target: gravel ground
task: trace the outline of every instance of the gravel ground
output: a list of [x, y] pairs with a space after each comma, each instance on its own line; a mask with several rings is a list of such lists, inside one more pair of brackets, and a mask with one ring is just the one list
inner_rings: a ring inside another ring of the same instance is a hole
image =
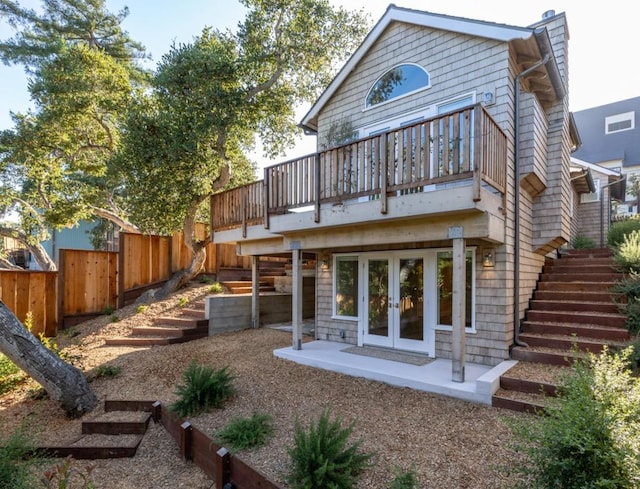
[[[267, 446], [238, 454], [241, 458], [282, 486], [288, 460], [285, 448], [291, 444], [294, 423], [298, 420], [304, 424], [316, 419], [325, 409], [349, 422], [356, 421], [353, 439], [362, 439], [362, 450], [375, 452], [372, 466], [364, 472], [357, 487], [381, 489], [389, 485], [394, 467], [408, 469], [415, 464], [421, 488], [454, 488], [493, 489], [513, 487], [513, 482], [501, 468], [517, 462], [518, 456], [509, 447], [512, 440], [506, 421], [526, 414], [521, 414], [303, 366], [273, 356], [273, 350], [290, 344], [290, 333], [265, 328], [224, 334], [182, 344], [147, 348], [104, 347], [104, 338], [127, 334], [131, 327], [151, 323], [153, 316], [178, 314], [181, 296], [194, 301], [205, 297], [207, 286], [193, 285], [164, 301], [150, 305], [145, 311], [136, 313], [135, 305], [115, 311], [120, 320], [112, 323], [110, 317], [101, 317], [74, 327], [77, 336], [61, 334], [58, 341], [76, 364], [88, 372], [102, 364], [118, 365], [123, 369], [118, 377], [97, 379], [91, 384], [99, 399], [158, 400], [167, 405], [176, 399], [174, 392], [184, 370], [192, 360], [217, 367], [228, 366], [235, 377], [236, 395], [225, 407], [190, 419], [192, 424], [212, 436], [232, 418], [259, 412], [273, 415], [276, 434]], [[93, 479], [98, 489], [212, 488], [214, 484], [197, 467], [180, 459], [176, 444], [161, 427], [152, 424], [133, 459], [92, 461]], [[55, 403], [49, 400], [36, 401], [29, 398], [27, 391], [35, 385], [27, 382], [21, 389], [0, 399], [0, 423], [7, 431], [25, 421], [40, 443], [58, 443], [79, 437], [80, 420], [67, 420]], [[76, 460], [74, 467], [82, 470], [90, 463]], [[100, 416], [101, 409], [97, 408], [90, 418]]]

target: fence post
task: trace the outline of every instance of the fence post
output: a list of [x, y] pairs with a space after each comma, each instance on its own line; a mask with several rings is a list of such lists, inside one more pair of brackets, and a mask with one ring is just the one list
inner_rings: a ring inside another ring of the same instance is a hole
[[125, 304], [125, 272], [126, 274], [125, 265], [125, 250], [126, 232], [120, 232], [118, 238], [118, 259], [117, 272], [118, 276], [117, 281], [117, 308], [122, 308]]
[[179, 440], [180, 451], [183, 458], [186, 461], [192, 460], [192, 436], [193, 432], [192, 425], [187, 420], [180, 425]]
[[226, 448], [222, 447], [216, 452], [215, 457], [215, 489], [224, 489], [226, 484], [230, 482], [230, 454]]
[[152, 405], [152, 419], [153, 419], [156, 424], [160, 421], [161, 417], [162, 410], [162, 406], [160, 401], [155, 401]]

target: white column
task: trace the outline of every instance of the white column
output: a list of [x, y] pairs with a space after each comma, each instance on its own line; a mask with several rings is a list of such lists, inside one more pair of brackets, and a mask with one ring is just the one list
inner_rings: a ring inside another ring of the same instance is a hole
[[466, 340], [465, 336], [466, 320], [466, 264], [465, 241], [463, 237], [457, 237], [453, 239], [453, 259], [452, 282], [453, 295], [452, 296], [452, 324], [452, 380], [456, 382], [464, 382], [465, 378], [465, 346]]
[[292, 252], [292, 337], [292, 345], [294, 350], [298, 350], [302, 349], [302, 310], [303, 296], [301, 251], [295, 248]]
[[259, 265], [260, 257], [257, 255], [252, 255], [252, 292], [251, 327], [256, 329], [260, 327], [260, 280]]

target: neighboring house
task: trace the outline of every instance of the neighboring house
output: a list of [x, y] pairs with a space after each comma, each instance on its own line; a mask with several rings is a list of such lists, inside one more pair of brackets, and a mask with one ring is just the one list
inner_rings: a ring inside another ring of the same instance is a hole
[[638, 213], [638, 189], [640, 185], [640, 129], [637, 118], [640, 113], [640, 97], [620, 101], [575, 112], [574, 117], [582, 142], [581, 146], [574, 152], [573, 157], [597, 165], [627, 176], [627, 195], [616, 208], [616, 214], [624, 216]]
[[[317, 135], [320, 153], [264, 169], [266, 179], [212, 197], [212, 225], [215, 243], [236, 243], [239, 255], [253, 255], [255, 268], [261, 255], [291, 256], [293, 260], [293, 348], [301, 348], [301, 265], [303, 253], [317, 256], [315, 334], [317, 339], [419, 352], [452, 361], [452, 380], [464, 382], [465, 362], [494, 366], [509, 358], [512, 345], [518, 341], [519, 325], [547, 256], [552, 256], [579, 231], [571, 224], [576, 199], [581, 193], [594, 191], [582, 178], [571, 181], [571, 152], [580, 141], [568, 108], [567, 82], [568, 30], [565, 15], [547, 11], [540, 22], [526, 28], [399, 8], [392, 4], [300, 123], [307, 131]], [[353, 141], [331, 149], [335, 132], [349, 132]], [[254, 318], [259, 308], [258, 286], [254, 278]]]

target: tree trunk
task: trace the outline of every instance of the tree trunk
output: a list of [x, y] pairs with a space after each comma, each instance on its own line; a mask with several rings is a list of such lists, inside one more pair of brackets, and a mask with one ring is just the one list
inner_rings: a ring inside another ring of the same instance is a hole
[[0, 256], [0, 269], [11, 270], [23, 270], [21, 267], [16, 265], [12, 263], [7, 259], [3, 257]]
[[90, 387], [86, 376], [78, 369], [62, 360], [35, 338], [33, 334], [26, 329], [4, 303], [0, 302], [0, 350], [14, 363], [40, 384], [47, 392], [52, 399], [59, 401], [62, 408], [69, 417], [78, 417], [91, 410], [97, 405], [98, 400]]

